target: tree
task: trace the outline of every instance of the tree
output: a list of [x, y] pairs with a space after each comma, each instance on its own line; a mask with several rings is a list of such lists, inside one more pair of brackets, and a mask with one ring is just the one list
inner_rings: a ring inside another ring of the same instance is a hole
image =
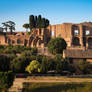
[[49, 20], [47, 19], [44, 21], [46, 22], [45, 25], [47, 28], [49, 25]]
[[11, 33], [11, 35], [14, 29], [15, 31], [15, 23], [13, 21], [9, 21], [5, 23], [9, 24], [8, 25]]
[[40, 69], [41, 73], [47, 73], [48, 69], [49, 71], [48, 59], [45, 55], [42, 59], [41, 68]]
[[91, 69], [92, 71], [92, 64], [88, 63], [90, 62], [84, 61], [80, 61], [78, 65], [78, 66], [80, 70], [83, 74], [89, 74], [91, 71], [92, 73]]
[[34, 60], [32, 61], [31, 61], [29, 65], [26, 67], [26, 71], [32, 74], [35, 73], [39, 73], [40, 71], [40, 63], [38, 61]]
[[8, 88], [13, 84], [14, 76], [11, 71], [7, 71], [9, 72], [0, 72], [0, 88], [5, 90], [5, 92], [7, 92]]
[[6, 31], [6, 33], [8, 28], [9, 28], [12, 35], [13, 30], [15, 30], [15, 23], [12, 21], [8, 21], [4, 23], [2, 23], [5, 28], [4, 28]]
[[33, 28], [37, 28], [41, 29], [39, 28], [44, 28], [48, 27], [49, 23], [49, 20], [45, 18], [41, 18], [43, 17], [40, 15], [37, 16], [31, 15], [29, 17], [29, 27], [31, 31]]
[[41, 28], [41, 23], [42, 19], [41, 15], [39, 15], [37, 21], [37, 28]]
[[26, 55], [26, 57], [24, 56], [20, 56], [14, 59], [10, 62], [10, 68], [13, 72], [18, 73], [24, 73], [25, 72], [25, 68], [29, 63], [29, 59], [28, 59]]
[[34, 15], [30, 15], [29, 20], [29, 22], [30, 32], [32, 28], [35, 28], [35, 24]]
[[8, 25], [7, 23], [6, 23], [2, 23], [4, 28], [3, 28], [7, 33]]
[[48, 51], [53, 54], [62, 54], [63, 50], [66, 49], [67, 44], [66, 43], [64, 39], [60, 38], [54, 38], [50, 40], [47, 46], [48, 46]]
[[36, 15], [34, 21], [35, 19], [35, 28], [37, 28], [37, 19], [38, 19]]
[[23, 25], [23, 26], [26, 30], [27, 33], [29, 26], [30, 25], [26, 23], [26, 24]]
[[46, 28], [46, 23], [45, 18], [42, 18], [41, 23], [41, 28]]
[[2, 55], [0, 55], [0, 72], [5, 72], [9, 70], [10, 59], [6, 56]]
[[76, 69], [74, 65], [69, 65], [68, 69], [69, 68], [68, 70], [70, 74], [72, 74], [76, 72]]
[[56, 65], [56, 72], [58, 73], [62, 73], [64, 71], [68, 71], [69, 66], [68, 62], [64, 59], [63, 59], [61, 54], [57, 54], [55, 57]]

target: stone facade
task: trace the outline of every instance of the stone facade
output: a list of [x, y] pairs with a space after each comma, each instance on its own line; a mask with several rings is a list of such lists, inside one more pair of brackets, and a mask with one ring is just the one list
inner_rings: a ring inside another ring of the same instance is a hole
[[82, 49], [87, 48], [85, 49], [92, 48], [92, 41], [91, 43], [92, 39], [92, 24], [90, 23], [85, 23], [77, 24], [67, 23], [63, 23], [65, 24], [57, 25], [53, 25], [52, 27], [52, 25], [47, 28], [52, 31], [51, 34], [52, 32], [52, 37], [60, 37], [64, 38], [64, 39], [67, 43], [68, 48], [73, 48], [71, 49], [75, 48], [73, 49], [77, 48]]
[[48, 42], [50, 38], [50, 35], [49, 30], [45, 29], [33, 29], [30, 34], [29, 34], [25, 32], [13, 32], [12, 34], [8, 32], [6, 33], [2, 33], [1, 31], [0, 36], [0, 45], [10, 45], [8, 44], [15, 45], [22, 45], [32, 47], [37, 47], [41, 48], [45, 47]]
[[67, 48], [64, 52], [63, 56], [66, 58], [67, 58], [72, 61], [72, 60], [76, 60], [75, 61], [79, 59], [79, 60], [83, 59], [82, 60], [86, 59], [91, 62], [92, 62], [92, 52], [91, 54], [92, 50], [91, 51], [92, 47], [92, 23], [88, 22], [84, 22], [86, 23], [75, 24], [71, 23], [66, 23], [55, 25], [51, 25], [46, 29], [32, 29], [31, 34], [29, 34], [25, 32], [13, 32], [12, 34], [8, 32], [7, 33], [0, 31], [0, 45], [6, 45], [10, 44], [15, 45], [21, 45], [33, 47], [43, 48], [43, 51], [45, 47], [46, 48], [48, 41], [52, 38], [57, 37], [61, 37], [65, 40], [67, 44]]
[[86, 60], [85, 59], [89, 61], [90, 62], [92, 62], [92, 49], [91, 51], [92, 47], [92, 23], [88, 22], [83, 22], [85, 23], [78, 24], [66, 23], [58, 25], [51, 25], [47, 28], [52, 31], [51, 32], [52, 37], [61, 37], [66, 41], [67, 45], [67, 49], [64, 51], [63, 56], [64, 58], [68, 58], [70, 62], [74, 61], [73, 62], [82, 60]]

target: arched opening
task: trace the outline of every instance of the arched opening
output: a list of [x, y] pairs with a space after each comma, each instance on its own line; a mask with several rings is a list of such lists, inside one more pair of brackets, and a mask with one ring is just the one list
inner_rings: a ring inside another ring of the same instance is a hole
[[92, 38], [88, 38], [88, 48], [91, 48], [92, 50]]
[[31, 36], [29, 40], [29, 45], [30, 47], [34, 38]]
[[21, 44], [21, 39], [17, 39], [17, 44]]
[[28, 40], [25, 39], [24, 46], [27, 46]]
[[78, 37], [74, 37], [72, 43], [74, 46], [80, 46], [80, 41]]
[[33, 42], [33, 46], [35, 46], [36, 48], [37, 44], [37, 43], [39, 39], [40, 38], [36, 37]]

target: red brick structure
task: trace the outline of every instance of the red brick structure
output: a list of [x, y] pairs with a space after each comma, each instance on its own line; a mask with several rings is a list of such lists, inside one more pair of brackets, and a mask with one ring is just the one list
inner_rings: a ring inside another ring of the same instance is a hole
[[0, 45], [10, 45], [8, 44], [15, 45], [21, 45], [33, 47], [38, 47], [42, 48], [45, 47], [50, 38], [50, 34], [49, 30], [45, 29], [33, 29], [30, 34], [29, 34], [25, 32], [13, 32], [12, 34], [9, 32], [5, 33], [1, 32], [0, 35]]
[[50, 38], [57, 37], [61, 37], [65, 40], [67, 44], [67, 48], [64, 52], [63, 57], [68, 58], [70, 62], [75, 61], [83, 60], [87, 59], [88, 61], [92, 62], [92, 49], [91, 51], [92, 47], [92, 23], [90, 22], [84, 22], [86, 23], [77, 24], [67, 23], [56, 25], [51, 25], [46, 29], [33, 29], [31, 32], [31, 34], [29, 34], [25, 32], [13, 32], [11, 35], [9, 32], [5, 33], [4, 34], [1, 30], [0, 37], [0, 45], [6, 45], [10, 44], [15, 45], [21, 45], [33, 47], [43, 48], [43, 54], [45, 50], [46, 51], [48, 51], [44, 49], [47, 45], [47, 44], [50, 39]]

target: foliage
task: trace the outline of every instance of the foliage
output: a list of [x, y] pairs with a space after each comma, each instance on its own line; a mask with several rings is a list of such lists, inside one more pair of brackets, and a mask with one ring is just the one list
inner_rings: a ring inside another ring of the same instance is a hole
[[27, 32], [29, 27], [29, 24], [27, 23], [22, 26], [26, 29], [26, 33]]
[[83, 74], [88, 74], [92, 72], [91, 69], [92, 71], [92, 64], [88, 63], [90, 62], [84, 61], [80, 61], [78, 65], [78, 66], [80, 70]]
[[51, 62], [48, 62], [48, 58], [44, 56], [42, 59], [41, 69], [40, 67], [41, 74], [42, 73], [47, 73], [47, 72], [49, 69], [49, 64], [47, 64]]
[[35, 73], [39, 73], [40, 71], [40, 63], [38, 61], [34, 60], [32, 61], [31, 61], [29, 65], [26, 67], [26, 71], [32, 74]]
[[76, 72], [76, 69], [74, 65], [69, 65], [68, 70], [70, 74], [72, 74]]
[[34, 15], [30, 15], [29, 20], [29, 24], [30, 30], [35, 27], [35, 24]]
[[41, 18], [43, 17], [40, 15], [36, 16], [32, 15], [30, 15], [29, 20], [30, 31], [32, 28], [46, 28], [49, 24], [49, 20], [45, 18]]
[[55, 54], [62, 54], [63, 50], [66, 49], [67, 44], [66, 43], [64, 39], [60, 38], [54, 38], [50, 40], [47, 46], [48, 46], [48, 49], [50, 53]]
[[13, 72], [18, 73], [24, 73], [25, 71], [25, 67], [29, 64], [30, 58], [29, 59], [26, 55], [26, 57], [24, 56], [20, 56], [14, 59], [10, 62], [10, 68]]
[[12, 21], [8, 21], [4, 23], [2, 23], [4, 27], [3, 29], [5, 29], [6, 33], [8, 28], [9, 28], [11, 33], [13, 32], [14, 29], [15, 31], [15, 23]]
[[6, 56], [2, 55], [0, 55], [0, 72], [4, 72], [9, 70], [10, 59]]
[[7, 71], [9, 72], [0, 72], [0, 88], [3, 89], [7, 90], [13, 83], [14, 77], [14, 76], [11, 71]]
[[58, 73], [62, 73], [64, 71], [68, 71], [69, 65], [69, 63], [64, 59], [63, 59], [61, 54], [57, 54], [55, 57], [56, 65], [56, 72]]
[[26, 50], [31, 50], [31, 48], [29, 47], [22, 46], [18, 45], [14, 46], [12, 45], [9, 45], [5, 46], [0, 46], [1, 47], [0, 50], [1, 55], [2, 53], [5, 54], [13, 54], [11, 53], [15, 54], [20, 53]]
[[32, 33], [30, 32], [25, 32], [28, 34], [26, 35], [30, 35]]

